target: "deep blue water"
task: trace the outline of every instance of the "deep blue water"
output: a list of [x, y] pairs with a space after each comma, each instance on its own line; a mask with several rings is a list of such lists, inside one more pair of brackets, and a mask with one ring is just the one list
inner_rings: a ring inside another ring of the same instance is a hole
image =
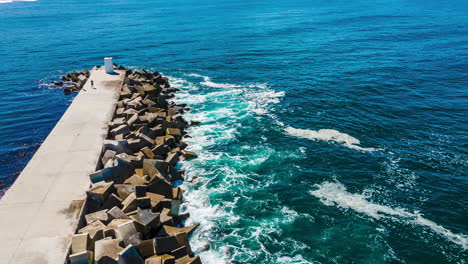
[[[203, 121], [202, 125], [191, 129], [190, 148], [199, 153], [199, 158], [184, 164], [190, 177], [199, 176], [193, 185], [185, 184], [187, 202], [183, 209], [193, 214], [189, 221], [203, 223], [192, 238], [195, 252], [200, 254], [204, 263], [466, 263], [468, 258], [468, 145], [467, 108], [468, 94], [468, 1], [418, 1], [392, 0], [358, 1], [174, 1], [123, 0], [87, 1], [40, 0], [36, 2], [16, 2], [0, 4], [0, 189], [5, 190], [15, 179], [74, 98], [47, 84], [62, 74], [100, 64], [104, 56], [113, 56], [115, 62], [130, 67], [158, 70], [171, 77], [173, 85], [182, 89], [176, 101], [188, 103], [193, 109], [186, 119]], [[212, 244], [209, 252], [201, 252], [206, 242]]]

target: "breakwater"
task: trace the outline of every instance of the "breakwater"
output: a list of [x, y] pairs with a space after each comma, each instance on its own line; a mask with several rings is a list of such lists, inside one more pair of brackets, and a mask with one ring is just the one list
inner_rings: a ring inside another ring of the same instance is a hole
[[188, 238], [197, 225], [183, 226], [188, 214], [178, 214], [183, 197], [183, 192], [179, 185], [184, 181], [184, 170], [177, 166], [177, 161], [196, 158], [196, 154], [184, 149], [188, 146], [183, 140], [185, 130], [189, 125], [182, 116], [188, 107], [168, 102], [178, 90], [170, 87], [169, 80], [156, 72], [150, 73], [144, 70], [125, 70], [126, 75], [112, 121], [108, 125], [108, 135], [104, 142], [98, 170], [89, 175], [92, 185], [86, 193], [86, 201], [81, 214], [79, 226], [72, 240], [68, 259], [69, 263], [159, 263], [201, 263], [200, 258], [193, 255]]

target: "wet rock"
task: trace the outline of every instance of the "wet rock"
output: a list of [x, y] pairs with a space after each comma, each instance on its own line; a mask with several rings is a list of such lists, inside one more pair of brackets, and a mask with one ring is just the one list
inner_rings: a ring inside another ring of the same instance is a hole
[[198, 156], [195, 152], [184, 150], [183, 149], [182, 154], [182, 155], [185, 160], [194, 159], [192, 158], [197, 158]]
[[69, 94], [73, 91], [76, 90], [76, 86], [74, 85], [67, 85], [66, 87], [65, 85], [64, 92], [65, 94]]
[[72, 80], [70, 81], [76, 82], [80, 81], [79, 80], [76, 73], [71, 73], [69, 76], [69, 78]]
[[58, 82], [59, 81], [53, 81], [52, 84], [56, 86], [61, 87], [63, 86], [63, 82], [62, 81]]
[[210, 244], [205, 244], [204, 249], [204, 251], [208, 251], [210, 248]]

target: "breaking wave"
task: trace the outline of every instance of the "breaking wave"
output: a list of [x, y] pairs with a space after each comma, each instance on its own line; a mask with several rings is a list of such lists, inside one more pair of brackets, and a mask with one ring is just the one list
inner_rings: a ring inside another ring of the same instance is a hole
[[[224, 264], [234, 259], [240, 259], [252, 263], [256, 262], [259, 254], [276, 263], [308, 263], [301, 260], [300, 250], [308, 247], [301, 242], [292, 240], [274, 242], [283, 247], [295, 245], [292, 257], [284, 256], [284, 252], [272, 253], [264, 246], [265, 240], [274, 234], [279, 235], [281, 229], [277, 226], [291, 224], [299, 217], [311, 218], [310, 214], [303, 216], [288, 207], [278, 208], [278, 216], [239, 227], [240, 215], [236, 214], [237, 204], [240, 198], [247, 194], [240, 194], [231, 201], [223, 201], [212, 205], [210, 197], [232, 193], [232, 189], [243, 185], [246, 192], [255, 185], [246, 184], [255, 180], [255, 172], [251, 171], [269, 159], [272, 154], [276, 152], [275, 149], [242, 144], [228, 152], [219, 146], [231, 145], [245, 128], [241, 122], [251, 122], [257, 118], [271, 115], [267, 109], [278, 102], [285, 92], [277, 92], [271, 89], [265, 84], [252, 83], [244, 84], [223, 84], [213, 82], [210, 77], [194, 74], [188, 74], [194, 79], [170, 77], [172, 86], [180, 89], [175, 98], [176, 103], [185, 103], [194, 110], [183, 114], [187, 121], [195, 120], [200, 121], [200, 125], [190, 128], [187, 132], [193, 137], [184, 139], [189, 145], [190, 150], [198, 153], [198, 158], [190, 161], [183, 162], [187, 179], [194, 179], [193, 183], [186, 182], [181, 187], [188, 191], [184, 195], [185, 202], [181, 208], [181, 212], [189, 212], [191, 216], [186, 224], [201, 223], [192, 235], [191, 242], [193, 251], [199, 255], [204, 263]], [[230, 232], [225, 234], [216, 231], [227, 225]], [[207, 244], [212, 244], [208, 251], [203, 250]], [[225, 241], [233, 241], [238, 241], [233, 244]], [[202, 77], [201, 82], [195, 79]], [[250, 153], [247, 157], [244, 153]]]
[[34, 2], [38, 0], [0, 0], [0, 4], [5, 3], [20, 2]]
[[317, 140], [333, 142], [337, 143], [352, 149], [363, 151], [375, 151], [379, 149], [361, 147], [358, 139], [351, 136], [345, 133], [332, 129], [309, 130], [305, 129], [299, 129], [291, 127], [286, 127], [285, 129], [288, 135], [297, 137], [306, 138], [312, 140]]
[[217, 83], [212, 81], [210, 77], [205, 76], [197, 74], [192, 73], [187, 75], [193, 77], [203, 78], [203, 82], [200, 83], [200, 84], [211, 87], [216, 88], [234, 88], [241, 87], [238, 85], [223, 83]]
[[345, 186], [338, 182], [330, 182], [326, 181], [321, 184], [316, 184], [317, 189], [309, 192], [310, 194], [320, 199], [322, 203], [328, 206], [337, 206], [346, 209], [351, 209], [359, 213], [362, 213], [375, 219], [388, 218], [392, 218], [396, 220], [406, 219], [407, 222], [428, 228], [444, 237], [450, 241], [459, 245], [464, 249], [468, 249], [468, 236], [461, 234], [456, 234], [432, 221], [425, 218], [420, 214], [416, 212], [412, 213], [404, 209], [391, 207], [377, 204], [368, 201], [368, 196], [364, 194], [355, 194], [348, 192]]

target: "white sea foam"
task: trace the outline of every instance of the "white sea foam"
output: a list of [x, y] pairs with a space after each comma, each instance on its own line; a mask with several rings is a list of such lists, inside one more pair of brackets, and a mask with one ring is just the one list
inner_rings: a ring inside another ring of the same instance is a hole
[[332, 129], [309, 130], [307, 129], [299, 129], [291, 127], [286, 127], [285, 129], [288, 135], [297, 137], [306, 138], [312, 140], [318, 140], [334, 142], [345, 146], [349, 148], [358, 150], [363, 151], [375, 151], [378, 149], [372, 148], [367, 148], [359, 146], [361, 142], [357, 139], [345, 133]]
[[[270, 104], [276, 104], [280, 102], [279, 98], [283, 97], [286, 93], [284, 91], [276, 92], [267, 88], [264, 84], [258, 84], [255, 86], [260, 90], [250, 90], [250, 93], [247, 94], [247, 98], [251, 100], [250, 110], [254, 112], [259, 115], [264, 115], [270, 112], [268, 108]], [[276, 117], [269, 115], [274, 118]], [[263, 87], [259, 89], [258, 87]]]
[[[230, 259], [242, 259], [246, 262], [256, 262], [260, 253], [265, 261], [270, 261], [276, 263], [280, 260], [290, 258], [282, 252], [271, 254], [264, 244], [266, 237], [272, 237], [273, 232], [278, 236], [282, 232], [278, 225], [283, 224], [289, 224], [302, 215], [287, 207], [282, 208], [276, 217], [262, 221], [256, 222], [251, 226], [240, 228], [231, 228], [229, 233], [219, 237], [219, 233], [214, 230], [225, 224], [236, 226], [237, 222], [241, 220], [239, 215], [235, 214], [237, 202], [244, 192], [253, 192], [259, 185], [258, 181], [248, 168], [254, 168], [260, 166], [267, 161], [275, 150], [264, 146], [247, 146], [256, 154], [247, 156], [243, 153], [233, 154], [218, 152], [214, 146], [234, 142], [241, 129], [244, 129], [241, 122], [245, 119], [257, 118], [261, 115], [271, 115], [265, 110], [272, 105], [278, 103], [284, 92], [276, 92], [272, 90], [265, 84], [252, 83], [240, 85], [215, 83], [209, 77], [190, 73], [191, 77], [201, 78], [200, 82], [191, 82], [184, 79], [171, 77], [171, 85], [182, 90], [176, 94], [176, 103], [186, 103], [194, 110], [184, 114], [184, 118], [188, 121], [194, 120], [201, 121], [200, 125], [191, 128], [187, 131], [192, 137], [184, 140], [189, 144], [189, 149], [197, 153], [199, 158], [183, 162], [183, 166], [186, 170], [186, 176], [189, 180], [195, 176], [202, 176], [195, 180], [194, 185], [186, 181], [181, 187], [187, 190], [184, 195], [185, 202], [181, 208], [181, 212], [190, 212], [191, 216], [186, 224], [201, 223], [200, 227], [196, 229], [191, 238], [192, 249], [199, 255], [204, 263], [226, 263]], [[290, 260], [280, 263], [308, 263], [301, 261], [299, 253], [309, 247], [303, 243], [289, 238], [273, 242], [281, 247], [288, 248], [292, 247]], [[213, 195], [217, 196], [227, 193], [232, 193], [232, 189], [242, 185], [244, 187], [238, 192], [234, 201], [225, 201], [219, 202], [215, 205], [211, 204], [209, 196]], [[224, 239], [238, 241], [238, 246], [229, 245], [219, 246]], [[208, 243], [217, 243], [207, 251], [203, 251], [204, 246]], [[198, 92], [204, 86], [220, 89], [210, 89], [204, 93]], [[263, 185], [268, 185], [271, 181], [262, 181]], [[211, 183], [215, 180], [220, 181], [215, 186]], [[245, 173], [237, 168], [244, 168]]]
[[288, 264], [311, 264], [314, 262], [310, 262], [304, 259], [302, 255], [296, 255], [292, 257], [286, 256], [282, 256], [277, 259], [277, 263]]
[[212, 81], [210, 77], [192, 73], [193, 74], [188, 74], [188, 76], [203, 78], [203, 82], [201, 82], [201, 84], [207, 86], [215, 88], [232, 88], [241, 87], [238, 85], [226, 83], [217, 83]]
[[377, 204], [368, 201], [369, 196], [364, 194], [370, 190], [366, 190], [363, 194], [355, 194], [348, 192], [345, 186], [338, 182], [323, 182], [325, 183], [315, 185], [317, 189], [309, 193], [320, 199], [321, 202], [329, 206], [337, 206], [341, 208], [350, 209], [376, 219], [389, 218], [396, 220], [403, 220], [407, 223], [413, 224], [428, 228], [444, 237], [450, 241], [463, 247], [464, 250], [468, 249], [468, 236], [461, 234], [456, 234], [432, 221], [425, 218], [418, 212], [414, 212], [412, 213], [404, 209], [391, 207]]
[[0, 4], [4, 3], [19, 2], [34, 2], [38, 0], [0, 0]]

